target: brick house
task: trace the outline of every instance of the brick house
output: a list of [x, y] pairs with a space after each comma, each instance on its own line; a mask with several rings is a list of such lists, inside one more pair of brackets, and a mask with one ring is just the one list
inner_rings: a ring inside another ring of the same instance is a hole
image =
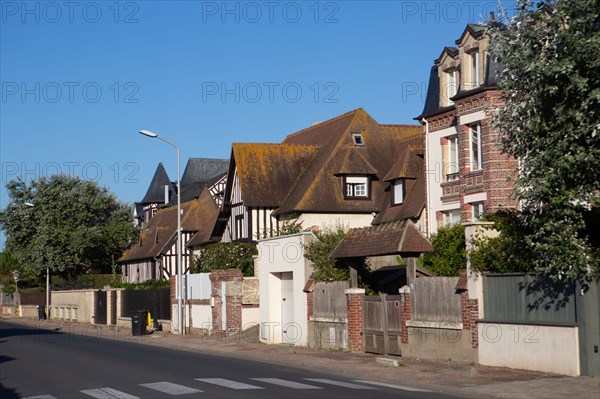
[[489, 52], [490, 45], [485, 26], [469, 24], [455, 43], [457, 47], [445, 47], [431, 69], [429, 85], [423, 113], [415, 118], [422, 123], [425, 136], [426, 182], [426, 230], [428, 235], [434, 234], [440, 226], [477, 221], [484, 213], [492, 213], [500, 209], [515, 208], [517, 204], [511, 196], [518, 165], [516, 160], [501, 153], [498, 133], [492, 127], [492, 117], [495, 109], [500, 103], [500, 93], [496, 85], [500, 66], [492, 61]]

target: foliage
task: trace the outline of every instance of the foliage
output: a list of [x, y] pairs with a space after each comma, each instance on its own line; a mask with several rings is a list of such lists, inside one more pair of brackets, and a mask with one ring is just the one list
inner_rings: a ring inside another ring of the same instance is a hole
[[350, 279], [349, 270], [341, 260], [335, 259], [330, 256], [332, 252], [342, 240], [346, 233], [346, 230], [340, 226], [322, 231], [316, 233], [317, 239], [305, 245], [304, 252], [304, 257], [313, 263], [314, 267], [312, 278], [316, 281], [344, 281]]
[[[129, 206], [120, 202], [105, 188], [101, 188], [94, 182], [64, 175], [55, 175], [49, 178], [41, 177], [28, 184], [20, 179], [10, 181], [6, 185], [10, 200], [9, 204], [0, 214], [0, 226], [5, 230], [7, 237], [6, 246], [21, 266], [21, 278], [41, 281], [48, 266], [52, 274], [71, 279], [81, 274], [100, 273], [111, 273], [112, 257], [118, 258], [133, 239], [138, 235], [132, 223], [132, 216]], [[33, 207], [25, 204], [32, 203]]]
[[503, 67], [498, 86], [502, 91], [503, 105], [494, 117], [494, 126], [502, 133], [502, 145], [505, 152], [519, 159], [521, 168], [517, 183], [516, 195], [522, 205], [521, 222], [526, 228], [524, 236], [524, 251], [532, 254], [535, 269], [555, 279], [573, 280], [598, 273], [600, 262], [592, 233], [586, 226], [586, 211], [599, 203], [600, 171], [600, 18], [597, 0], [553, 0], [539, 3], [528, 0], [516, 0], [517, 16], [510, 18], [504, 17], [490, 27], [492, 54]]
[[113, 274], [90, 274], [88, 275], [84, 275], [76, 276], [75, 278], [67, 279], [57, 276], [51, 276], [51, 281], [53, 289], [84, 289], [101, 288], [105, 286], [115, 286], [115, 284], [119, 284], [122, 276]]
[[439, 228], [437, 233], [431, 236], [431, 240], [433, 252], [429, 253], [425, 253], [419, 262], [426, 268], [438, 276], [458, 276], [461, 269], [466, 268], [466, 252], [464, 226], [458, 224], [453, 226], [444, 226]]
[[195, 273], [205, 273], [219, 269], [241, 269], [245, 276], [254, 276], [254, 261], [253, 257], [258, 254], [255, 245], [247, 243], [230, 243], [221, 242], [212, 244], [204, 248], [199, 256], [195, 258], [192, 267]]
[[297, 234], [303, 231], [302, 224], [301, 220], [300, 223], [297, 219], [295, 220], [288, 220], [283, 223], [278, 232], [273, 236], [283, 236], [288, 235]]
[[147, 280], [139, 283], [115, 283], [109, 284], [114, 288], [123, 288], [127, 290], [152, 290], [164, 288], [170, 288], [170, 281], [166, 280]]
[[528, 249], [525, 238], [529, 231], [515, 211], [499, 211], [492, 215], [485, 216], [485, 220], [494, 222], [492, 229], [496, 230], [500, 235], [490, 238], [479, 236], [473, 237], [473, 244], [474, 248], [470, 254], [470, 259], [472, 267], [480, 272], [484, 271], [498, 273], [521, 272], [527, 272], [531, 271], [535, 268], [533, 255]]

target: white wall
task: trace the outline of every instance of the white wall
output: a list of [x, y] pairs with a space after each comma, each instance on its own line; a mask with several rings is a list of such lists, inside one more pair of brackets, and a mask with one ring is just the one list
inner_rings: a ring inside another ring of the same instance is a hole
[[452, 136], [459, 134], [456, 127], [452, 127], [433, 132], [430, 132], [427, 136], [426, 173], [427, 175], [428, 195], [427, 212], [429, 219], [429, 235], [437, 233], [437, 227], [436, 212], [451, 210], [460, 208], [460, 201], [446, 203], [442, 203], [441, 199], [443, 192], [441, 185], [445, 173], [442, 153], [441, 138]]
[[478, 326], [479, 334], [479, 363], [483, 365], [505, 367], [576, 376], [580, 374], [579, 367], [579, 352], [578, 327], [566, 327], [486, 323], [480, 322]]
[[212, 308], [210, 305], [206, 305], [192, 304], [190, 314], [192, 323], [191, 327], [196, 328], [212, 329]]
[[302, 291], [312, 272], [312, 265], [303, 257], [304, 245], [317, 238], [311, 233], [304, 232], [292, 235], [259, 240], [257, 245], [259, 254], [256, 260], [258, 265], [260, 285], [260, 303], [259, 312], [261, 327], [261, 341], [269, 343], [282, 343], [282, 308], [281, 285], [281, 273], [293, 272], [293, 314], [294, 320], [301, 332], [294, 345], [306, 346], [308, 331], [306, 294]]
[[260, 308], [254, 307], [242, 307], [242, 329], [245, 330], [254, 326], [260, 323]]
[[298, 220], [302, 222], [302, 227], [307, 229], [313, 226], [317, 226], [322, 229], [335, 228], [338, 226], [343, 226], [347, 228], [353, 228], [370, 226], [373, 219], [372, 214], [318, 214], [304, 213], [299, 216]]

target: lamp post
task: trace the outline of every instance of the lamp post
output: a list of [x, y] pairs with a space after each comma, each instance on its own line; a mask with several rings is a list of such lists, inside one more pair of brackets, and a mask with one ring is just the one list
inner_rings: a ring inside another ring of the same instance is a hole
[[[47, 263], [46, 272], [46, 307], [45, 312], [47, 320], [48, 319], [50, 319], [50, 275], [49, 266]], [[36, 206], [32, 203], [30, 202], [26, 202], [23, 204], [29, 207], [34, 207]], [[43, 263], [43, 253], [41, 253], [42, 265]]]
[[182, 271], [182, 255], [181, 222], [181, 201], [180, 178], [180, 149], [178, 146], [157, 134], [147, 130], [142, 130], [138, 132], [147, 137], [158, 139], [168, 144], [176, 149], [177, 155], [177, 226], [176, 265], [176, 277], [178, 318], [178, 330], [179, 334], [185, 334], [182, 310], [183, 305], [182, 302], [182, 284], [183, 280]]

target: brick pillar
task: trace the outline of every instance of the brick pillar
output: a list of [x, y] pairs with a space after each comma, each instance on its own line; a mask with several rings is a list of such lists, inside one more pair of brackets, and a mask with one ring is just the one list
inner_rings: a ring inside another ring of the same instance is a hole
[[235, 284], [240, 287], [243, 279], [243, 273], [238, 269], [226, 269], [224, 270], [215, 270], [211, 272], [209, 277], [211, 281], [211, 294], [213, 298], [214, 304], [212, 308], [212, 320], [213, 330], [216, 332], [237, 332], [241, 331], [242, 325], [242, 297], [241, 292], [234, 292], [237, 290], [231, 290], [231, 292], [226, 292], [225, 301], [226, 299], [226, 329], [223, 331], [222, 324], [222, 282], [226, 282], [229, 284]]
[[461, 294], [461, 317], [463, 326], [463, 330], [471, 330], [471, 323], [470, 306], [468, 296], [468, 291], [463, 291]]
[[314, 314], [314, 298], [312, 290], [311, 292], [307, 292], [307, 319], [310, 320], [310, 319]]
[[471, 340], [472, 348], [477, 349], [478, 347], [478, 325], [477, 321], [479, 317], [478, 300], [476, 299], [469, 299], [468, 301], [470, 318], [471, 336]]
[[171, 276], [170, 279], [170, 298], [171, 304], [175, 304], [177, 303], [176, 290], [177, 290], [176, 283], [176, 276]]
[[409, 334], [408, 333], [407, 321], [411, 320], [411, 307], [410, 288], [407, 286], [403, 286], [399, 291], [402, 297], [403, 296], [401, 313], [402, 321], [402, 343], [408, 344], [409, 340], [408, 339]]
[[345, 289], [345, 294], [347, 295], [348, 305], [348, 334], [350, 345], [351, 352], [364, 352], [363, 320], [363, 303], [365, 291], [364, 289], [356, 288]]

